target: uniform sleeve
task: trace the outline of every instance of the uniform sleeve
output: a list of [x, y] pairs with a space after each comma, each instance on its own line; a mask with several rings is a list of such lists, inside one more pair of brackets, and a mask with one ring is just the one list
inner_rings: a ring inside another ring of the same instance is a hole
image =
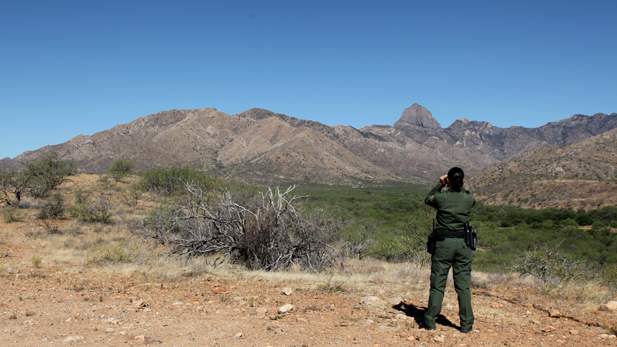
[[436, 194], [441, 192], [441, 191], [443, 187], [442, 185], [438, 183], [433, 188], [429, 193], [425, 199], [425, 204], [426, 204], [432, 207], [437, 208]]

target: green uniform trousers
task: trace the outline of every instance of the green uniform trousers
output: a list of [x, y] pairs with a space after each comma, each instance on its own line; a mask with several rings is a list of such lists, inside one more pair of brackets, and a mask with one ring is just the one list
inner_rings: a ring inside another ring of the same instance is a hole
[[436, 251], [432, 258], [430, 285], [430, 294], [428, 308], [425, 314], [424, 319], [425, 325], [430, 328], [435, 327], [435, 321], [441, 310], [449, 271], [452, 266], [455, 289], [458, 295], [459, 313], [461, 329], [471, 329], [474, 322], [474, 317], [472, 308], [470, 286], [473, 255], [472, 249], [468, 248], [462, 238], [447, 238], [443, 241], [437, 241], [436, 246]]

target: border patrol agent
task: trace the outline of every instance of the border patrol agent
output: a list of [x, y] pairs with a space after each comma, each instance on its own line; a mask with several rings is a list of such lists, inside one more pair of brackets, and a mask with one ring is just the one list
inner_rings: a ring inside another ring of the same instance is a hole
[[[458, 297], [461, 332], [466, 333], [471, 332], [474, 321], [474, 317], [472, 308], [470, 287], [473, 253], [464, 241], [464, 224], [469, 222], [471, 209], [475, 203], [475, 197], [462, 187], [464, 180], [464, 173], [462, 169], [455, 167], [449, 170], [448, 175], [441, 176], [439, 182], [430, 192], [425, 200], [426, 204], [437, 209], [434, 234], [437, 240], [434, 253], [431, 259], [430, 294], [427, 310], [424, 317], [425, 326], [428, 331], [436, 328], [435, 321], [441, 310], [449, 271], [452, 266], [454, 284]], [[441, 190], [448, 184], [449, 190]]]

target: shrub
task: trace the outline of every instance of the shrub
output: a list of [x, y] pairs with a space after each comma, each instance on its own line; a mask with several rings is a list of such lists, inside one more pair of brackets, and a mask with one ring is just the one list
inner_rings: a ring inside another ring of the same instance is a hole
[[545, 283], [552, 280], [560, 281], [579, 280], [584, 281], [592, 279], [595, 275], [596, 271], [592, 271], [592, 266], [585, 261], [581, 260], [574, 260], [558, 251], [562, 241], [554, 247], [550, 247], [546, 246], [540, 249], [535, 249], [531, 251], [527, 251], [523, 257], [518, 257], [509, 268], [523, 276], [533, 275]]
[[247, 187], [242, 185], [231, 182], [225, 182], [224, 180], [211, 176], [200, 170], [194, 168], [184, 167], [173, 167], [169, 168], [160, 168], [149, 170], [141, 174], [141, 177], [137, 187], [144, 191], [151, 191], [166, 196], [178, 196], [184, 193], [186, 188], [186, 184], [190, 184], [191, 186], [198, 187], [204, 191], [217, 190], [221, 191], [225, 189], [232, 191], [240, 189], [247, 189]]
[[[31, 188], [32, 176], [24, 173], [13, 170], [9, 170], [2, 168], [0, 171], [0, 192], [2, 192], [5, 201], [7, 205], [17, 204], [21, 201], [23, 194]], [[16, 201], [13, 201], [13, 196]]]
[[113, 164], [107, 171], [117, 183], [124, 178], [132, 173], [134, 167], [133, 163], [129, 160], [123, 159], [117, 159]]
[[24, 215], [20, 212], [14, 208], [10, 207], [6, 208], [5, 208], [3, 212], [5, 224], [6, 223], [20, 222], [25, 219]]
[[64, 219], [64, 197], [60, 194], [54, 194], [53, 198], [49, 201], [45, 203], [37, 217], [39, 219]]
[[112, 215], [111, 210], [112, 206], [111, 199], [111, 195], [102, 193], [100, 193], [93, 199], [88, 197], [86, 200], [71, 207], [70, 213], [72, 218], [78, 218], [85, 222], [111, 224], [112, 222]]
[[43, 158], [35, 162], [28, 164], [25, 174], [32, 177], [30, 191], [33, 196], [38, 197], [45, 197], [47, 193], [68, 180], [68, 176], [73, 175], [77, 169], [77, 165], [70, 161], [59, 160], [56, 152], [50, 152]]
[[342, 265], [340, 256], [329, 244], [339, 239], [340, 234], [336, 222], [318, 210], [309, 218], [304, 218], [293, 204], [300, 197], [290, 196], [293, 186], [285, 191], [268, 189], [265, 193], [232, 197], [227, 191], [216, 199], [211, 195], [207, 196], [202, 189], [190, 184], [184, 184], [188, 194], [174, 204], [162, 205], [143, 221], [143, 228], [134, 232], [143, 237], [152, 238], [163, 244], [171, 247], [173, 253], [191, 257], [213, 254], [221, 254], [214, 264], [221, 263], [230, 258], [235, 261], [243, 262], [248, 268], [275, 271], [292, 267], [297, 264], [302, 268], [318, 271], [332, 265]]

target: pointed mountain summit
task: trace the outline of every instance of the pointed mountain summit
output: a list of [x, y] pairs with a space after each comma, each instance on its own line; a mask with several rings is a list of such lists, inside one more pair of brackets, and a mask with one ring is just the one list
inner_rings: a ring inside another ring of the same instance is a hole
[[293, 182], [309, 182], [353, 184], [369, 180], [388, 181], [430, 182], [453, 166], [460, 166], [470, 175], [482, 169], [537, 147], [559, 146], [580, 141], [603, 132], [617, 128], [617, 115], [597, 114], [591, 117], [578, 115], [537, 128], [512, 127], [508, 128], [495, 127], [486, 122], [471, 121], [461, 118], [444, 129], [427, 109], [417, 103], [404, 110], [400, 118], [394, 125], [371, 125], [359, 129], [340, 125], [333, 127], [315, 121], [305, 120], [257, 108], [234, 115], [226, 114], [213, 108], [162, 111], [91, 135], [80, 135], [64, 143], [23, 153], [13, 159], [0, 161], [0, 167], [23, 168], [25, 164], [41, 158], [52, 150], [63, 160], [71, 160], [84, 172], [104, 172], [119, 158], [132, 161], [138, 170], [175, 166], [187, 166], [200, 168], [217, 175], [263, 184], [275, 184]]
[[426, 129], [437, 130], [441, 128], [440, 124], [437, 120], [433, 118], [432, 113], [424, 107], [416, 103], [410, 107], [404, 110], [400, 119], [394, 125], [394, 127], [403, 126], [409, 126], [409, 125]]

